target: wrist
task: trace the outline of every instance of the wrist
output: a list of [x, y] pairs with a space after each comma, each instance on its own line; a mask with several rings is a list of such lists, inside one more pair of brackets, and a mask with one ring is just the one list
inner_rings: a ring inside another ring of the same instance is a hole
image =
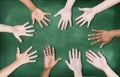
[[109, 31], [112, 38], [116, 37], [115, 32], [116, 31], [113, 30]]
[[99, 13], [93, 8], [91, 8], [91, 12], [95, 15]]
[[82, 70], [74, 70], [76, 71], [72, 71], [74, 72], [74, 76], [77, 77], [82, 77]]

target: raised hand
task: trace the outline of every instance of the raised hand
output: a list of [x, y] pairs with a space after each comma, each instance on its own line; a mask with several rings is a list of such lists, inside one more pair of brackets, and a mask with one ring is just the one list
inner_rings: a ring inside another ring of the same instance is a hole
[[55, 59], [55, 51], [53, 47], [52, 48], [49, 46], [47, 46], [43, 52], [44, 52], [44, 68], [47, 69], [52, 69], [62, 58]]
[[32, 28], [33, 26], [34, 25], [26, 26], [30, 23], [28, 22], [26, 23], [22, 25], [17, 25], [13, 27], [13, 33], [15, 37], [20, 41], [18, 42], [22, 42], [22, 38], [21, 40], [20, 36], [32, 36], [34, 35], [30, 33], [36, 31], [32, 29], [33, 30], [26, 30]]
[[[36, 7], [34, 11], [32, 11], [32, 16], [31, 14], [32, 20], [33, 25], [36, 19], [42, 29], [43, 27], [43, 25], [44, 23], [47, 27], [48, 25], [47, 20], [48, 22], [52, 21], [45, 16], [47, 15], [51, 15], [51, 13], [47, 13], [42, 11], [41, 9], [37, 8]], [[43, 23], [43, 24], [42, 24], [42, 23]]]
[[58, 27], [59, 29], [61, 25], [61, 30], [66, 30], [68, 23], [69, 22], [71, 28], [72, 26], [71, 16], [72, 12], [71, 14], [71, 9], [64, 8], [62, 9], [59, 11], [57, 11], [59, 12], [54, 15], [55, 17], [59, 15], [61, 15], [61, 18], [58, 25]]
[[70, 64], [66, 59], [65, 62], [69, 68], [73, 71], [81, 70], [82, 68], [81, 58], [81, 54], [78, 50], [73, 48], [71, 52], [70, 50], [69, 53]]
[[101, 46], [100, 44], [100, 48], [101, 48], [112, 40], [113, 36], [114, 37], [112, 32], [111, 31], [101, 30], [97, 30], [93, 29], [92, 31], [97, 32], [96, 34], [90, 34], [87, 36], [91, 36], [93, 37], [87, 39], [90, 40], [97, 40], [95, 42], [91, 43], [91, 45], [96, 44], [100, 42], [102, 42]]
[[20, 50], [21, 49], [17, 48], [16, 60], [19, 64], [23, 65], [21, 64], [25, 64], [31, 62], [36, 62], [36, 60], [34, 60], [34, 59], [39, 56], [36, 54], [38, 52], [36, 51], [29, 53], [29, 51], [33, 48], [31, 47], [30, 47], [23, 52], [25, 53], [20, 54]]
[[99, 54], [95, 54], [93, 51], [89, 50], [90, 51], [86, 52], [86, 57], [88, 58], [87, 61], [88, 62], [94, 66], [95, 67], [103, 71], [105, 67], [109, 66], [107, 64], [107, 62], [104, 56], [99, 52], [97, 53]]
[[91, 8], [78, 8], [79, 10], [84, 12], [84, 13], [75, 19], [77, 25], [81, 24], [80, 25], [81, 28], [85, 23], [89, 22], [88, 23], [87, 27], [88, 29], [92, 20], [96, 14]]

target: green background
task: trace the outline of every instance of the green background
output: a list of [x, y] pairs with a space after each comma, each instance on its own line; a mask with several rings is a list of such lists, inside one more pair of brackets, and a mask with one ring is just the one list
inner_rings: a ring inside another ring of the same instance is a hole
[[[50, 22], [48, 27], [44, 26], [44, 29], [40, 28], [39, 24], [36, 21], [34, 28], [37, 32], [34, 32], [34, 37], [22, 37], [23, 41], [23, 43], [19, 43], [17, 39], [12, 35], [14, 34], [4, 33], [0, 33], [0, 69], [1, 69], [13, 62], [15, 60], [16, 50], [17, 47], [20, 47], [22, 52], [30, 46], [34, 46], [31, 52], [34, 50], [38, 50], [39, 52], [39, 56], [36, 63], [29, 63], [22, 66], [15, 71], [9, 76], [12, 77], [39, 77], [43, 69], [43, 49], [48, 45], [55, 47], [56, 51], [56, 58], [61, 57], [64, 59], [56, 65], [52, 71], [50, 75], [52, 77], [73, 77], [73, 73], [67, 66], [64, 61], [65, 60], [69, 60], [68, 53], [68, 51], [72, 49], [73, 48], [77, 48], [81, 51], [82, 55], [83, 69], [83, 75], [86, 76], [104, 77], [105, 76], [104, 72], [101, 71], [97, 69], [88, 63], [86, 60], [85, 52], [90, 49], [94, 51], [95, 53], [100, 50], [107, 59], [108, 63], [115, 72], [120, 75], [120, 39], [118, 38], [113, 39], [110, 43], [103, 48], [101, 50], [99, 47], [100, 43], [92, 46], [89, 44], [93, 41], [88, 41], [88, 34], [94, 33], [90, 30], [95, 29], [101, 29], [106, 30], [119, 29], [120, 27], [120, 8], [119, 10], [120, 5], [119, 4], [100, 13], [96, 15], [92, 22], [90, 28], [86, 28], [87, 24], [80, 28], [79, 26], [75, 24], [75, 18], [82, 14], [83, 12], [78, 11], [78, 7], [92, 7], [100, 3], [102, 1], [98, 0], [87, 0], [81, 1], [83, 0], [77, 0], [73, 8], [73, 18], [72, 16], [73, 23], [73, 27], [68, 27], [66, 31], [62, 31], [56, 27], [60, 19], [60, 15], [59, 17], [54, 17], [53, 15], [63, 8], [66, 2], [66, 0], [33, 0], [36, 6], [37, 6], [42, 9], [46, 12], [50, 12], [53, 14], [50, 16], [46, 16], [52, 20], [52, 22]], [[31, 23], [31, 13], [26, 6], [17, 0], [0, 0], [0, 23], [5, 24], [7, 24], [13, 26], [20, 24], [24, 24], [25, 22], [30, 21]]]

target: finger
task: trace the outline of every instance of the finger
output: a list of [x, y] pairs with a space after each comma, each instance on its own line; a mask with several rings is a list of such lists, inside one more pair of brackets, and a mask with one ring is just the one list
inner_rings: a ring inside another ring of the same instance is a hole
[[89, 29], [91, 21], [88, 21], [87, 29], [88, 27]]
[[79, 54], [78, 58], [81, 59], [81, 52], [79, 50]]
[[99, 33], [95, 34], [88, 34], [88, 36], [99, 36], [101, 34]]
[[24, 36], [33, 36], [33, 34], [24, 34]]
[[74, 49], [73, 47], [72, 50], [72, 58], [75, 58]]
[[20, 36], [16, 36], [16, 37], [21, 44], [22, 42], [22, 38], [21, 40]]
[[49, 53], [48, 46], [46, 46], [46, 50], [45, 53], [46, 51], [46, 56], [49, 56]]
[[81, 28], [87, 21], [85, 19], [80, 25]]
[[51, 13], [47, 13], [46, 11], [45, 15], [51, 15]]
[[52, 47], [48, 46], [48, 52], [50, 56], [51, 54], [51, 48]]
[[96, 44], [102, 41], [100, 40], [98, 40], [90, 44], [92, 45]]
[[96, 32], [101, 33], [103, 31], [101, 30], [92, 29], [93, 32]]
[[88, 50], [88, 52], [92, 54], [94, 57], [98, 57], [92, 50]]
[[43, 50], [44, 54], [44, 56], [47, 56], [46, 52], [47, 51]]
[[29, 48], [25, 50], [25, 53], [28, 53], [32, 48], [32, 46], [29, 47]]
[[72, 55], [70, 54], [72, 54], [70, 50], [69, 52], [69, 59], [71, 60], [72, 59]]
[[68, 23], [69, 22], [65, 22], [64, 30], [66, 30]]
[[107, 43], [103, 42], [100, 46], [100, 48], [104, 48], [102, 47]]
[[70, 65], [68, 61], [66, 59], [65, 62], [70, 69]]
[[82, 8], [78, 7], [78, 10], [83, 11], [84, 11], [84, 8]]
[[32, 24], [36, 23], [35, 22], [35, 19], [33, 15], [31, 16], [32, 20]]
[[27, 56], [31, 56], [37, 53], [37, 51], [35, 51], [31, 53]]
[[25, 26], [29, 24], [29, 22], [26, 22], [26, 23], [22, 25]]
[[55, 51], [53, 46], [52, 49], [52, 56], [55, 56]]
[[48, 26], [47, 22], [43, 20], [42, 19], [43, 25], [44, 23], [47, 27]]
[[78, 57], [78, 52], [76, 48], [75, 50], [75, 54], [76, 60]]
[[17, 51], [16, 55], [17, 57], [20, 53], [20, 49], [21, 48], [17, 47]]
[[88, 38], [88, 40], [95, 40], [101, 38], [99, 37], [91, 37], [93, 38]]
[[61, 23], [62, 25], [63, 20], [62, 19], [59, 21], [58, 28], [60, 28]]
[[86, 52], [86, 56], [88, 60], [89, 59], [91, 61], [93, 61], [94, 58], [90, 53]]
[[76, 24], [77, 24], [77, 25], [84, 21], [84, 19], [79, 20]]
[[60, 15], [58, 11], [54, 16], [55, 17], [59, 15]]
[[33, 27], [33, 25], [29, 26], [26, 26], [25, 29], [29, 29]]
[[87, 58], [87, 62], [93, 65], [93, 62], [88, 59]]
[[104, 57], [100, 51], [98, 51], [98, 53], [99, 57], [104, 58]]
[[33, 55], [35, 56], [31, 56], [30, 59], [33, 59], [38, 57], [38, 55]]
[[51, 20], [45, 17], [44, 18], [45, 20], [50, 22]]
[[42, 29], [43, 27], [43, 26], [41, 22], [42, 21], [38, 21], [39, 24]]
[[64, 20], [62, 24], [61, 30], [64, 30], [64, 27], [66, 22]]
[[27, 33], [34, 32], [36, 31], [34, 30], [26, 30]]
[[36, 60], [31, 60], [28, 62], [32, 62], [30, 63], [35, 62], [36, 62]]
[[70, 27], [72, 27], [72, 22], [73, 21], [69, 20]]
[[79, 16], [74, 20], [77, 21], [83, 18], [83, 15]]

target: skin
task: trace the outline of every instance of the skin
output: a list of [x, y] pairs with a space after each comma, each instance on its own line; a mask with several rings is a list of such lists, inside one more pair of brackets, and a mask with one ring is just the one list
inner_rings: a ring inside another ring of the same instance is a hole
[[104, 46], [110, 42], [111, 42], [114, 37], [119, 37], [120, 35], [120, 30], [119, 29], [117, 30], [109, 30], [111, 31], [103, 30], [98, 30], [94, 29], [91, 31], [96, 32], [98, 33], [94, 34], [88, 34], [90, 35], [87, 35], [91, 37], [87, 39], [90, 40], [96, 40], [92, 43], [91, 44], [91, 45], [98, 44], [96, 43], [102, 42], [102, 45], [101, 43], [100, 48], [104, 48], [102, 47]]
[[106, 59], [105, 58], [99, 51], [98, 54], [94, 53], [93, 51], [89, 50], [90, 51], [86, 52], [87, 62], [89, 63], [98, 69], [102, 70], [106, 75], [108, 77], [119, 77], [110, 67], [107, 63]]
[[33, 27], [33, 25], [28, 26], [26, 26], [30, 23], [28, 22], [22, 25], [11, 26], [3, 24], [0, 24], [0, 32], [4, 32], [13, 33], [13, 35], [14, 35], [16, 39], [18, 39], [19, 42], [22, 42], [21, 36], [32, 36], [34, 35], [30, 32], [34, 32], [36, 30], [30, 29], [32, 30], [27, 30]]
[[95, 16], [97, 14], [115, 5], [119, 3], [120, 3], [120, 0], [106, 0], [104, 1], [92, 8], [78, 8], [79, 11], [83, 11], [84, 13], [76, 18], [75, 20], [77, 25], [80, 25], [81, 28], [85, 23], [89, 23], [87, 25], [87, 28], [89, 28], [91, 22]]
[[82, 77], [82, 68], [81, 55], [80, 51], [78, 51], [78, 50], [73, 48], [71, 52], [70, 50], [69, 53], [70, 64], [66, 59], [65, 62], [71, 71], [72, 70], [74, 73], [74, 77]]
[[40, 77], [49, 77], [49, 75], [51, 71], [53, 68], [54, 66], [55, 68], [55, 66], [62, 58], [55, 59], [55, 52], [54, 47], [47, 46], [45, 49], [44, 51], [43, 49], [44, 55], [44, 68], [42, 73]]
[[[19, 0], [28, 7], [31, 12], [32, 23], [34, 24], [36, 19], [42, 29], [43, 27], [43, 25], [44, 23], [47, 27], [48, 25], [48, 23], [46, 23], [52, 21], [50, 19], [45, 16], [47, 15], [51, 15], [51, 13], [48, 13], [43, 11], [39, 8], [34, 5], [31, 0]], [[42, 23], [43, 23], [43, 24], [42, 24]]]
[[59, 29], [61, 26], [61, 30], [66, 30], [67, 28], [68, 23], [69, 23], [71, 28], [72, 26], [72, 20], [71, 22], [72, 18], [72, 8], [76, 0], [67, 0], [65, 7], [63, 8], [54, 15], [55, 17], [59, 15], [61, 15], [61, 18], [59, 22], [58, 27]]
[[39, 55], [35, 54], [38, 52], [36, 51], [34, 51], [30, 53], [29, 52], [32, 48], [33, 47], [29, 47], [28, 49], [23, 52], [25, 53], [20, 53], [20, 49], [18, 48], [17, 47], [16, 60], [14, 62], [1, 70], [0, 71], [0, 77], [7, 77], [14, 71], [19, 67], [22, 65], [29, 63], [37, 62], [35, 61], [37, 60], [33, 60]]

